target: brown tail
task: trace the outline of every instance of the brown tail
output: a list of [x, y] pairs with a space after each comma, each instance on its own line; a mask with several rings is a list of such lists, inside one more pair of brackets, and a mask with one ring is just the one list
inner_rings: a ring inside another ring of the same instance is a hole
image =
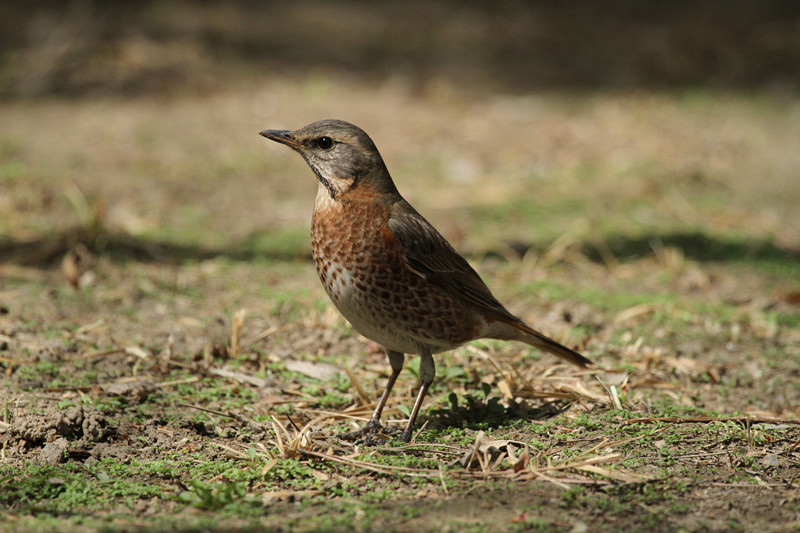
[[566, 347], [521, 322], [510, 324], [522, 334], [515, 337], [515, 339], [526, 343], [542, 350], [548, 352], [573, 364], [585, 368], [594, 363], [582, 355]]

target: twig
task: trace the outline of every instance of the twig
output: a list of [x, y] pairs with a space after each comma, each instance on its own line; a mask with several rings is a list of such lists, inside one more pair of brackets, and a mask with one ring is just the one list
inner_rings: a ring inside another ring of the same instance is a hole
[[0, 362], [10, 364], [18, 364], [20, 365], [31, 364], [35, 363], [35, 361], [29, 360], [25, 360], [13, 358], [4, 357], [0, 357]]
[[355, 466], [379, 473], [386, 474], [394, 473], [418, 477], [431, 477], [429, 478], [439, 477], [440, 470], [433, 470], [385, 465], [341, 457], [311, 450], [303, 449], [301, 452], [305, 455], [351, 466]]
[[231, 352], [234, 356], [239, 354], [240, 342], [240, 335], [246, 315], [246, 309], [239, 309], [234, 314], [231, 327], [232, 328], [231, 337]]
[[45, 392], [89, 392], [93, 390], [96, 386], [82, 386], [80, 387], [43, 387], [41, 390]]
[[444, 477], [443, 472], [440, 467], [439, 472], [439, 476], [444, 495], [449, 498], [449, 493]]
[[84, 354], [73, 358], [65, 359], [65, 361], [73, 362], [74, 361], [80, 361], [107, 356], [119, 353], [124, 353], [126, 349], [124, 348], [113, 348], [111, 349], [94, 351], [90, 352]]
[[208, 370], [209, 374], [230, 379], [232, 379], [241, 383], [245, 383], [260, 388], [266, 388], [269, 383], [267, 380], [246, 374], [229, 370], [222, 368], [212, 368]]
[[288, 330], [297, 326], [294, 324], [289, 324], [281, 326], [273, 326], [263, 331], [252, 338], [246, 341], [243, 345], [249, 346], [254, 344], [276, 333]]
[[361, 401], [365, 404], [369, 404], [370, 400], [366, 392], [363, 388], [359, 380], [355, 374], [349, 367], [345, 366], [344, 370], [350, 380], [352, 385], [355, 387]]
[[246, 420], [242, 417], [233, 413], [225, 413], [218, 411], [213, 410], [199, 406], [183, 403], [178, 403], [177, 405], [185, 407], [190, 408], [224, 417], [231, 418], [240, 422], [246, 422]]
[[731, 452], [727, 451], [715, 452], [711, 452], [699, 453], [683, 455], [673, 456], [674, 458], [678, 459], [695, 458], [699, 458], [715, 456], [726, 455]]
[[625, 421], [626, 424], [641, 423], [669, 422], [672, 423], [699, 423], [722, 422], [737, 422], [745, 424], [763, 423], [776, 424], [793, 424], [800, 425], [800, 420], [782, 419], [767, 417], [733, 416], [729, 417], [716, 417], [699, 416], [695, 417], [658, 417], [629, 419]]
[[723, 483], [713, 483], [710, 485], [721, 487], [744, 488], [752, 488], [761, 489], [765, 487], [784, 487], [786, 484], [778, 483], [761, 483], [757, 484], [741, 483]]
[[192, 377], [178, 380], [166, 381], [156, 384], [157, 386], [162, 388], [177, 385], [197, 382], [200, 378], [197, 376]]
[[210, 442], [211, 445], [216, 446], [222, 449], [228, 451], [232, 455], [239, 458], [244, 459], [249, 459], [250, 457], [245, 453], [219, 443], [214, 442]]
[[300, 433], [301, 430], [291, 417], [290, 415], [286, 414], [286, 417], [296, 432]]
[[105, 320], [102, 318], [100, 318], [82, 326], [78, 328], [67, 336], [74, 337], [82, 334], [97, 328], [105, 324]]

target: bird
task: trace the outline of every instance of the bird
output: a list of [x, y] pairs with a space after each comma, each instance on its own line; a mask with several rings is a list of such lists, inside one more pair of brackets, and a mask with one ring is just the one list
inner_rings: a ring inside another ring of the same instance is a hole
[[318, 187], [311, 222], [312, 255], [318, 275], [331, 301], [357, 332], [384, 348], [391, 368], [389, 379], [370, 419], [361, 429], [341, 435], [348, 440], [370, 439], [382, 432], [381, 415], [404, 364], [406, 353], [420, 356], [419, 374], [421, 385], [400, 440], [410, 442], [419, 411], [435, 375], [434, 355], [480, 338], [521, 341], [585, 369], [593, 364], [589, 359], [532, 328], [510, 312], [495, 298], [476, 271], [428, 221], [401, 196], [374, 142], [361, 128], [342, 120], [325, 119], [294, 130], [263, 130], [259, 135], [289, 147], [301, 155], [316, 176]]

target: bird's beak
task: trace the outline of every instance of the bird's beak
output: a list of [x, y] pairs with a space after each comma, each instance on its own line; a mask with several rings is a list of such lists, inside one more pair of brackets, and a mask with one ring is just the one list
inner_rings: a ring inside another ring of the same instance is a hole
[[293, 148], [303, 148], [304, 146], [292, 137], [292, 132], [288, 130], [263, 130], [259, 134], [264, 137], [289, 146]]

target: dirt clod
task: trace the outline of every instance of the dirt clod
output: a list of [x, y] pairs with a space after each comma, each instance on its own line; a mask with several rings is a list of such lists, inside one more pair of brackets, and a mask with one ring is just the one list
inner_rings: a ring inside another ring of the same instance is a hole
[[59, 438], [46, 444], [42, 449], [39, 456], [39, 460], [43, 463], [53, 465], [66, 462], [66, 451], [69, 445], [67, 439], [63, 437], [59, 437]]

